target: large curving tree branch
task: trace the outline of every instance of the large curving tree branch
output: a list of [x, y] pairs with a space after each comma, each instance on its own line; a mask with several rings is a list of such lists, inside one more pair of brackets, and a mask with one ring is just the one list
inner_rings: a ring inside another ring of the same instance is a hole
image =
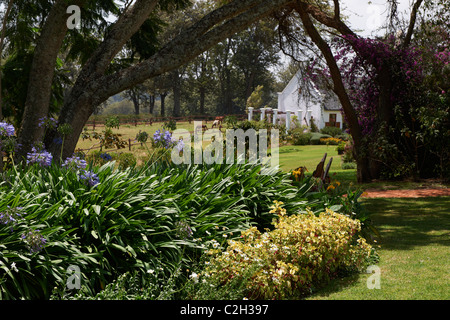
[[77, 81], [82, 83], [96, 77], [102, 76], [110, 65], [112, 60], [123, 47], [128, 40], [136, 33], [145, 21], [154, 10], [158, 4], [159, 0], [137, 0], [133, 5], [120, 15], [118, 19], [107, 31], [104, 39], [83, 67], [77, 80]]
[[[147, 79], [161, 74], [174, 69], [186, 63], [224, 39], [241, 30], [262, 18], [271, 14], [274, 10], [294, 2], [291, 0], [279, 0], [273, 1], [266, 0], [262, 1], [256, 1], [260, 4], [245, 9], [248, 11], [243, 11], [241, 6], [237, 7], [233, 10], [228, 10], [224, 16], [225, 10], [207, 15], [197, 23], [180, 34], [153, 56], [141, 63], [111, 75], [104, 76], [100, 81], [107, 84], [102, 91], [98, 91], [98, 99], [103, 99], [130, 87], [142, 82]], [[221, 20], [217, 18], [221, 16]]]
[[[343, 35], [352, 35], [356, 37], [357, 35], [341, 20], [340, 16], [339, 1], [335, 0], [335, 10], [334, 17], [329, 16], [326, 12], [323, 11], [319, 8], [311, 4], [304, 3], [302, 2], [301, 4], [303, 11], [310, 14], [314, 19], [323, 24], [338, 31]], [[296, 6], [298, 7], [300, 4]]]
[[[255, 22], [260, 19], [269, 15], [281, 7], [293, 4], [295, 0], [235, 0], [213, 11], [186, 29], [162, 48], [154, 55], [145, 61], [110, 75], [100, 76], [98, 72], [94, 77], [86, 77], [87, 81], [77, 81], [66, 101], [60, 116], [61, 122], [71, 124], [74, 132], [66, 138], [63, 154], [63, 158], [72, 155], [79, 136], [85, 123], [96, 106], [111, 96], [145, 81], [145, 80], [175, 69], [188, 62], [214, 45]], [[52, 146], [52, 153], [59, 154], [57, 146]]]
[[402, 44], [404, 48], [409, 46], [409, 45], [411, 41], [414, 29], [415, 24], [417, 17], [417, 13], [423, 1], [424, 0], [417, 0], [414, 4], [411, 11], [409, 24], [405, 38]]
[[[320, 50], [324, 57], [330, 70], [331, 77], [333, 82], [333, 90], [338, 97], [348, 122], [350, 131], [353, 138], [356, 150], [360, 149], [362, 145], [362, 135], [357, 116], [344, 85], [340, 71], [331, 49], [326, 41], [322, 37], [314, 25], [309, 15], [311, 8], [306, 4], [301, 2], [296, 4], [295, 8], [301, 19], [305, 30], [312, 40]], [[361, 177], [367, 178], [370, 177], [367, 166], [361, 163], [358, 163], [358, 181], [362, 180]], [[360, 172], [360, 170], [364, 170], [365, 172]]]

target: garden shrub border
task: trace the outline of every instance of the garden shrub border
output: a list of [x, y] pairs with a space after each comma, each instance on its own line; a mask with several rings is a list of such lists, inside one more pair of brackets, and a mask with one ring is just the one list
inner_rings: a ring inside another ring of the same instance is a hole
[[311, 213], [287, 216], [285, 209], [281, 208], [282, 202], [276, 201], [272, 211], [277, 212], [279, 216], [278, 220], [274, 220], [274, 229], [262, 233], [254, 227], [242, 232], [240, 240], [229, 240], [226, 250], [212, 249], [206, 252], [212, 257], [206, 268], [199, 277], [205, 285], [213, 285], [217, 286], [226, 285], [232, 280], [239, 279], [240, 289], [246, 298], [257, 299], [277, 299], [296, 298], [310, 294], [313, 287], [321, 287], [342, 272], [356, 272], [361, 271], [374, 260], [373, 248], [360, 236], [361, 226], [359, 221], [334, 212], [328, 209], [318, 215]]

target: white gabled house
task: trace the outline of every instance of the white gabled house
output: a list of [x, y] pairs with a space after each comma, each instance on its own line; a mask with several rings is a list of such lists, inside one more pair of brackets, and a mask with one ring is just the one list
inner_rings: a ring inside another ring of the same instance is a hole
[[[318, 90], [311, 82], [309, 98], [304, 97], [301, 93], [302, 88], [299, 81], [300, 73], [298, 72], [290, 81], [283, 91], [278, 93], [278, 109], [272, 109], [269, 108], [258, 110], [261, 114], [260, 119], [262, 120], [269, 113], [273, 113], [272, 119], [274, 124], [279, 119], [283, 121], [289, 119], [291, 122], [295, 115], [300, 125], [306, 125], [310, 127], [312, 118], [317, 127], [321, 129], [326, 126], [332, 126], [344, 129], [343, 119], [341, 111], [341, 106], [339, 101], [333, 92], [324, 90]], [[249, 120], [253, 118], [253, 108], [249, 108], [249, 112], [248, 116]], [[291, 125], [287, 123], [287, 128]]]
[[339, 101], [334, 93], [326, 90], [318, 90], [311, 82], [310, 97], [308, 98], [301, 95], [302, 88], [299, 81], [300, 73], [297, 73], [290, 81], [283, 91], [278, 93], [278, 111], [284, 112], [289, 111], [294, 115], [301, 114], [300, 124], [310, 126], [311, 117], [313, 118], [314, 122], [317, 126], [320, 129], [326, 126], [333, 126], [343, 129], [343, 120]]

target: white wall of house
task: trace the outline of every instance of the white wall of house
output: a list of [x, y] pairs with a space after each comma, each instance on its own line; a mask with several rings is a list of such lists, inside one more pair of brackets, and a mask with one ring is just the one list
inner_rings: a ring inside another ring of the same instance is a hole
[[[319, 129], [325, 127], [325, 123], [329, 121], [330, 114], [336, 114], [336, 122], [340, 122], [341, 129], [343, 122], [340, 110], [331, 110], [333, 111], [324, 110], [323, 105], [308, 99], [299, 99], [299, 86], [298, 75], [295, 75], [290, 81], [283, 91], [278, 93], [278, 110], [284, 112], [291, 111], [291, 118], [297, 110], [302, 110], [302, 117], [301, 124], [310, 126], [310, 119], [308, 115], [312, 116]], [[318, 96], [322, 96], [319, 91], [315, 90]], [[278, 117], [284, 120], [283, 114]]]
[[343, 127], [343, 117], [341, 112], [339, 111], [341, 110], [334, 110], [330, 111], [328, 110], [324, 110], [320, 125], [317, 127], [322, 128], [324, 127], [326, 122], [330, 122], [330, 115], [333, 114], [336, 116], [336, 122], [339, 122], [341, 130]]

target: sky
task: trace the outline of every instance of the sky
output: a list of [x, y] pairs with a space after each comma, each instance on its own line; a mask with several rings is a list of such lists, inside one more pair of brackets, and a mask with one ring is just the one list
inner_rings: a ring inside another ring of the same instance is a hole
[[[375, 0], [371, 1], [367, 0], [340, 0], [342, 13], [348, 15], [349, 19], [349, 23], [353, 29], [361, 30], [362, 31], [357, 33], [362, 36], [371, 36], [381, 25], [386, 20], [387, 10], [386, 0]], [[398, 4], [399, 12], [407, 11], [409, 16], [409, 8], [411, 0], [398, 0], [399, 6]], [[122, 0], [115, 0], [116, 4], [122, 5], [126, 1]]]
[[[358, 29], [357, 34], [363, 36], [373, 36], [381, 32], [376, 30], [386, 21], [387, 13], [387, 5], [385, 0], [375, 0], [371, 1], [367, 0], [341, 0], [342, 5], [341, 13], [348, 16], [348, 22], [352, 30]], [[410, 0], [398, 0], [398, 12], [406, 12], [407, 16], [409, 16]]]
[[[362, 30], [357, 34], [364, 36], [372, 36], [376, 30], [386, 19], [387, 9], [386, 0], [375, 0], [371, 1], [367, 0], [340, 0], [342, 7], [341, 12], [349, 17], [348, 21], [352, 29]], [[398, 0], [400, 13], [406, 11], [409, 16], [409, 9], [411, 0]], [[124, 0], [115, 0], [116, 4], [123, 5]], [[4, 5], [0, 4], [0, 11], [4, 11]]]

